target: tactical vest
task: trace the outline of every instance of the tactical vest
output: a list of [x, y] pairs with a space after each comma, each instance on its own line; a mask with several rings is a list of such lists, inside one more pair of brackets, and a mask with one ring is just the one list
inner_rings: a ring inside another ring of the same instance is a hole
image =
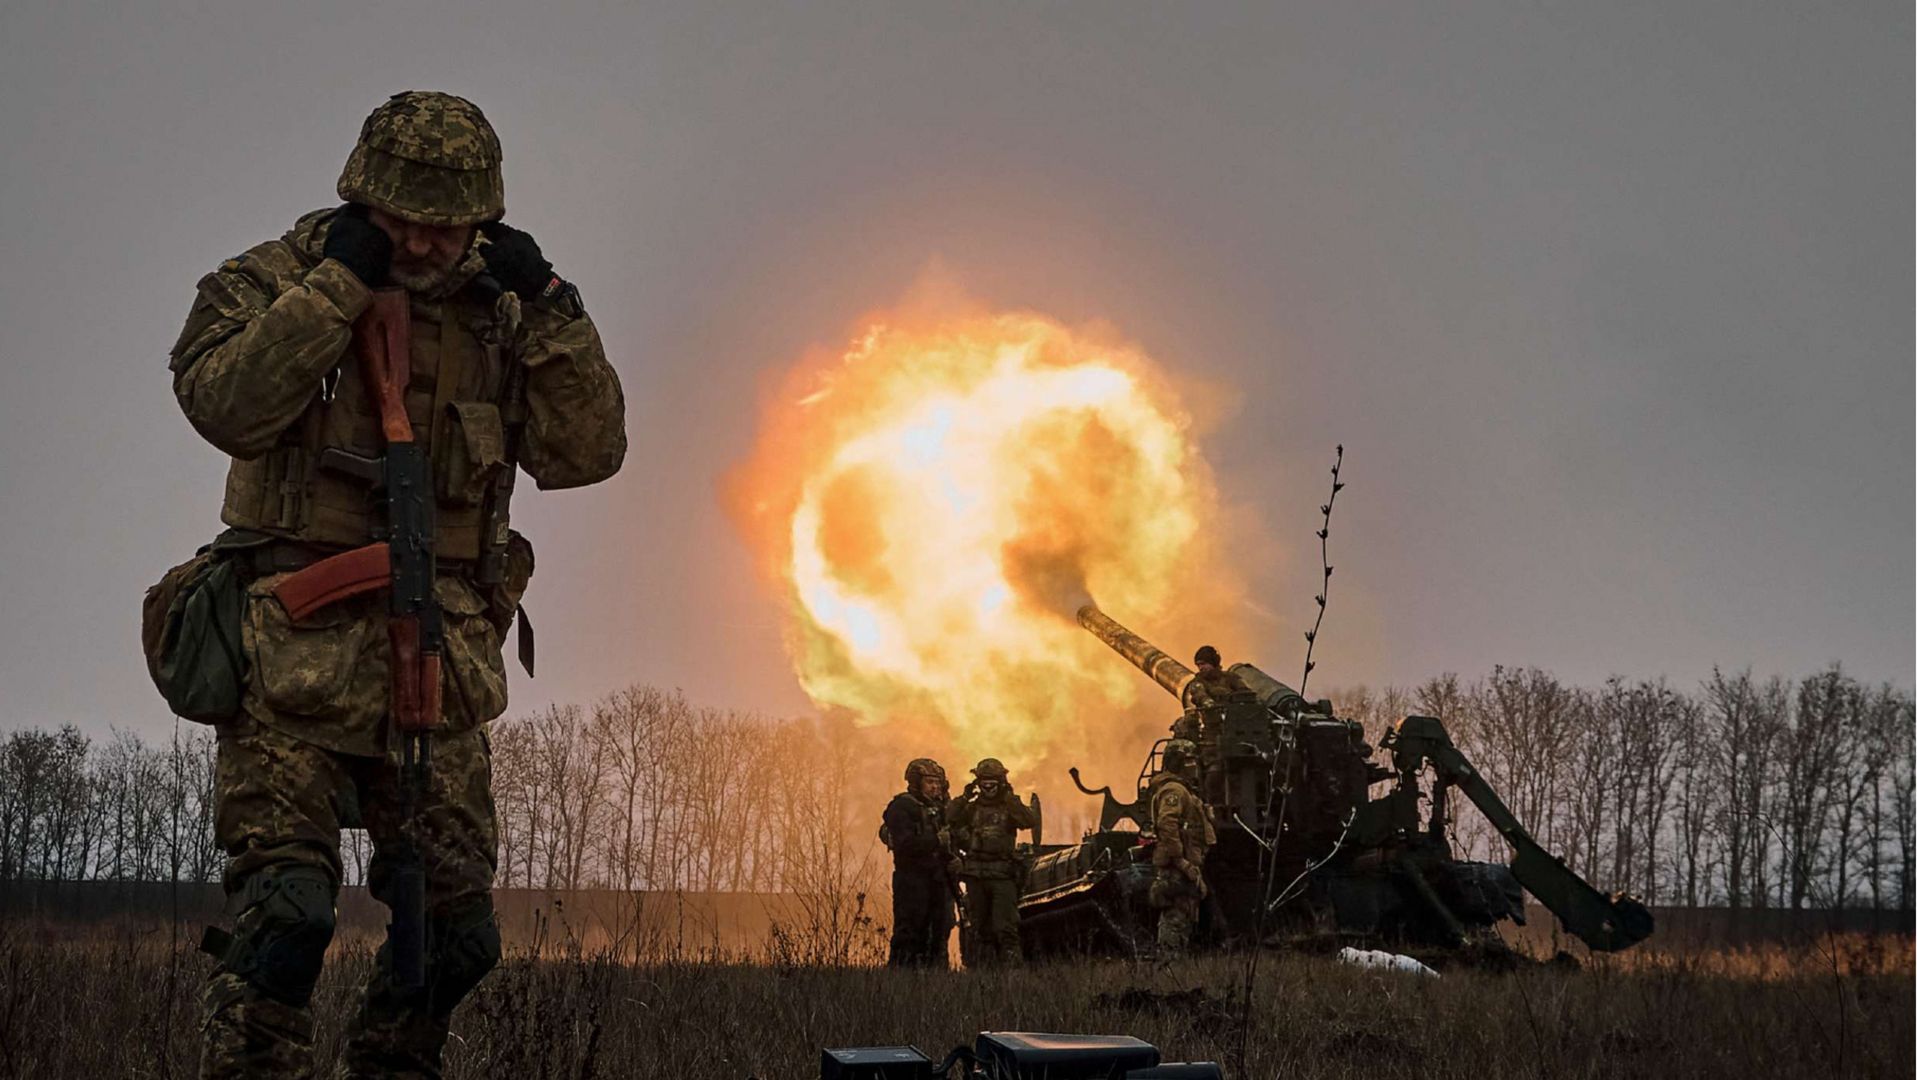
[[1161, 800], [1168, 791], [1176, 789], [1183, 798], [1184, 810], [1180, 823], [1181, 830], [1179, 838], [1185, 858], [1193, 863], [1202, 864], [1205, 856], [1215, 839], [1215, 833], [1208, 821], [1204, 804], [1185, 780], [1173, 774], [1164, 774], [1153, 784], [1151, 809], [1155, 826], [1160, 817]]
[[[483, 507], [487, 491], [504, 464], [505, 424], [499, 405], [513, 332], [511, 301], [491, 305], [468, 290], [443, 300], [411, 299], [411, 379], [404, 399], [416, 436], [431, 455], [436, 489], [436, 553], [441, 560], [474, 560], [480, 555]], [[227, 525], [326, 547], [355, 547], [371, 542], [383, 516], [381, 499], [367, 480], [332, 467], [334, 461], [377, 459], [383, 451], [379, 422], [363, 385], [356, 355], [349, 347], [336, 371], [316, 389], [313, 401], [272, 450], [256, 459], [231, 461], [221, 518]], [[508, 520], [502, 488], [496, 542], [503, 543]]]
[[[942, 805], [929, 804], [908, 791], [894, 797], [890, 805], [899, 805], [902, 801], [909, 811], [919, 835], [929, 836], [937, 833], [944, 825], [945, 812]], [[895, 864], [920, 864], [930, 866], [943, 866], [943, 857], [936, 851], [910, 856], [902, 854], [895, 849], [893, 836], [889, 823], [882, 821], [879, 834], [882, 844], [894, 854]]]
[[982, 799], [975, 800], [969, 811], [968, 829], [970, 840], [968, 855], [983, 860], [1010, 859], [1016, 852], [1017, 829], [1006, 803], [1012, 796], [1003, 793], [998, 800], [989, 801]]

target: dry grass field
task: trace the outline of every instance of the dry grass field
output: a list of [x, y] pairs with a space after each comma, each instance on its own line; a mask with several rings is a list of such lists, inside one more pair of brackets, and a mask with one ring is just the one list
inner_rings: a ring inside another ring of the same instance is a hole
[[[1542, 963], [1502, 973], [1453, 967], [1437, 979], [1375, 974], [1342, 966], [1327, 956], [1269, 952], [1262, 957], [1248, 1028], [1240, 1025], [1243, 958], [1205, 957], [1162, 966], [1103, 962], [984, 973], [899, 973], [871, 967], [686, 959], [633, 964], [573, 947], [517, 948], [457, 1015], [446, 1075], [456, 1078], [686, 1077], [734, 1080], [815, 1077], [820, 1046], [913, 1043], [935, 1056], [982, 1029], [1131, 1033], [1157, 1043], [1171, 1059], [1219, 1059], [1233, 1076], [1384, 1079], [1402, 1077], [1907, 1077], [1913, 1074], [1913, 969], [1909, 937], [1840, 935], [1801, 942], [1672, 954], [1649, 949], [1575, 965]], [[0, 924], [0, 1076], [29, 1079], [192, 1076], [196, 1055], [196, 990], [209, 962], [169, 928], [89, 930], [16, 920]], [[322, 1063], [331, 1063], [349, 1002], [371, 959], [364, 939], [339, 943], [317, 998]]]

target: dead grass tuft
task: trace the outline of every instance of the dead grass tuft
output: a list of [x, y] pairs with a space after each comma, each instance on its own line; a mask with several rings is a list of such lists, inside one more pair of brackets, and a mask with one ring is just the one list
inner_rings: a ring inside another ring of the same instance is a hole
[[[1542, 963], [1503, 973], [1459, 967], [1434, 980], [1359, 971], [1315, 955], [1271, 954], [1262, 963], [1243, 1075], [1391, 1080], [1395, 1078], [1723, 1076], [1806, 1077], [1907, 1077], [1913, 1073], [1913, 983], [1909, 938], [1841, 936], [1793, 950], [1773, 945], [1682, 956], [1647, 951], [1570, 968]], [[815, 1077], [820, 1046], [910, 1042], [935, 1055], [985, 1029], [1124, 1032], [1156, 1042], [1173, 1058], [1231, 1060], [1237, 1046], [1235, 985], [1243, 968], [1230, 957], [1197, 958], [1163, 966], [1102, 962], [975, 973], [897, 972], [869, 966], [799, 962], [815, 947], [793, 938], [785, 955], [632, 962], [613, 950], [562, 943], [515, 949], [456, 1016], [446, 1075], [454, 1080], [664, 1076], [734, 1080]], [[51, 1080], [192, 1075], [197, 1057], [197, 988], [211, 963], [168, 929], [54, 937], [17, 922], [0, 925], [0, 1075]], [[316, 999], [322, 1073], [338, 1052], [341, 1027], [372, 960], [368, 942], [353, 939], [335, 948]], [[863, 952], [827, 941], [827, 955]], [[858, 941], [856, 904], [847, 925]]]

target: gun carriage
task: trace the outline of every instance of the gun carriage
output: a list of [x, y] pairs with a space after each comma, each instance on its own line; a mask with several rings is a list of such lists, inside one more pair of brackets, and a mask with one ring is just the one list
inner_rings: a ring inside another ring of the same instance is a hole
[[[1199, 746], [1199, 793], [1208, 806], [1218, 839], [1203, 868], [1210, 894], [1199, 931], [1211, 943], [1247, 939], [1262, 925], [1266, 939], [1337, 935], [1417, 947], [1502, 946], [1493, 928], [1505, 918], [1522, 924], [1526, 889], [1590, 949], [1623, 949], [1650, 935], [1653, 916], [1634, 896], [1597, 891], [1534, 840], [1433, 717], [1406, 716], [1381, 737], [1376, 758], [1360, 724], [1335, 717], [1329, 701], [1311, 702], [1249, 662], [1231, 666], [1248, 689], [1217, 696], [1192, 670], [1088, 604], [1077, 613], [1079, 623], [1179, 701], [1183, 710], [1171, 730]], [[1153, 837], [1146, 789], [1167, 738], [1151, 747], [1126, 801], [1107, 787], [1088, 788], [1072, 768], [1078, 790], [1102, 800], [1098, 826], [1073, 845], [1038, 845], [1019, 906], [1026, 951], [1136, 953], [1152, 940], [1155, 914], [1148, 905]], [[1467, 797], [1513, 850], [1510, 864], [1457, 860], [1446, 833], [1453, 793]]]

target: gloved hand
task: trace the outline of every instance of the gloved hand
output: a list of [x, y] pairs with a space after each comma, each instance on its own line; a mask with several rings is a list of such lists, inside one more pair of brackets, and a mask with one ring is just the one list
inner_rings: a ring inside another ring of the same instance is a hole
[[336, 214], [329, 227], [322, 251], [324, 257], [340, 262], [369, 288], [377, 288], [385, 283], [393, 251], [393, 242], [386, 232], [370, 220], [370, 211], [366, 205], [348, 203]]
[[1203, 882], [1202, 869], [1196, 864], [1186, 859], [1180, 859], [1179, 868], [1189, 880], [1202, 886]]
[[940, 849], [947, 852], [952, 851], [952, 840], [951, 833], [949, 828], [942, 827], [937, 832], [937, 837]]
[[553, 266], [544, 257], [537, 243], [529, 234], [498, 221], [480, 224], [479, 229], [488, 242], [480, 247], [480, 251], [489, 272], [507, 290], [516, 294], [522, 300], [540, 299], [554, 279]]

